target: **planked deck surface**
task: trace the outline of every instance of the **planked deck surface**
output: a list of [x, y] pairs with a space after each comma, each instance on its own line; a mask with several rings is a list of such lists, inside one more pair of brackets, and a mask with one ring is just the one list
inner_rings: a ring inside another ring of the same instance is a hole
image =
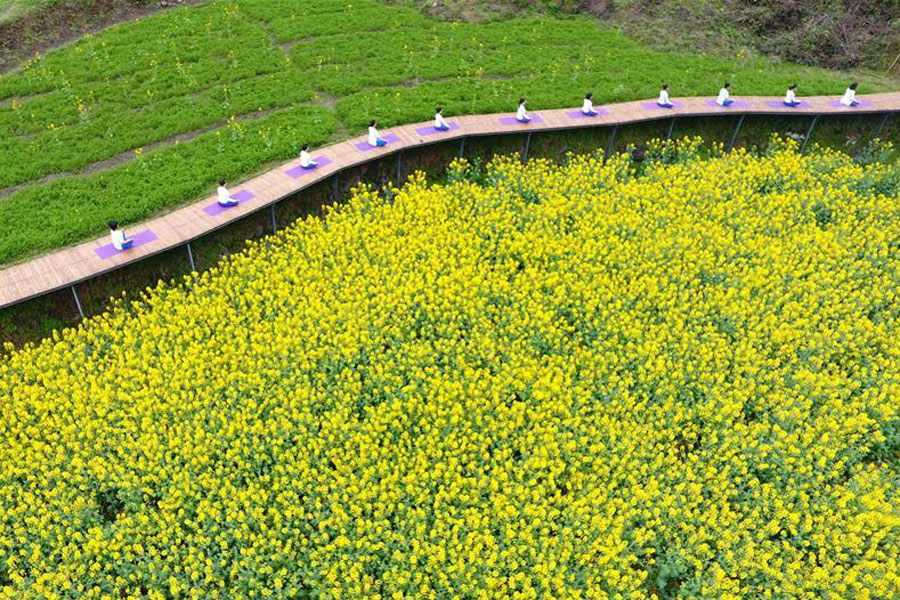
[[782, 97], [733, 97], [737, 106], [723, 108], [712, 105], [707, 97], [673, 98], [678, 107], [671, 109], [654, 108], [655, 100], [642, 100], [601, 106], [603, 113], [596, 117], [572, 116], [578, 111], [577, 107], [554, 110], [529, 111], [529, 115], [541, 117], [530, 124], [505, 124], [500, 121], [513, 113], [446, 117], [448, 122], [459, 126], [448, 132], [425, 134], [416, 130], [430, 127], [431, 121], [382, 130], [382, 136], [395, 135], [399, 140], [382, 148], [362, 150], [358, 146], [366, 137], [360, 137], [331, 145], [312, 152], [314, 159], [325, 158], [331, 162], [298, 178], [293, 177], [286, 172], [299, 167], [299, 160], [294, 160], [231, 188], [233, 197], [246, 190], [252, 198], [240, 202], [238, 206], [216, 214], [203, 210], [216, 202], [215, 197], [209, 197], [142, 223], [129, 225], [126, 229], [131, 236], [149, 229], [157, 237], [152, 240], [108, 258], [101, 258], [97, 251], [109, 244], [109, 235], [53, 252], [0, 270], [0, 308], [64, 288], [158, 253], [180, 246], [292, 195], [345, 169], [424, 145], [477, 136], [546, 131], [626, 124], [679, 117], [691, 117], [729, 114], [778, 115], [799, 115], [886, 114], [900, 111], [900, 92], [857, 96], [864, 104], [853, 108], [838, 106], [835, 97], [803, 97], [804, 106], [793, 108], [782, 105]]

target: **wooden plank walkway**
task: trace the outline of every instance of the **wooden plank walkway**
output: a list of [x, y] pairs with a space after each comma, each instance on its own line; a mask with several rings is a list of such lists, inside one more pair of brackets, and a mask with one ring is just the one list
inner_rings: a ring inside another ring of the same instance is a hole
[[0, 270], [0, 308], [5, 307], [67, 287], [167, 250], [181, 246], [252, 213], [259, 211], [314, 184], [347, 169], [403, 151], [430, 144], [479, 136], [621, 125], [680, 117], [739, 115], [801, 115], [814, 116], [861, 114], [888, 114], [900, 112], [900, 92], [858, 96], [861, 106], [849, 108], [838, 105], [836, 97], [805, 97], [802, 106], [791, 108], [783, 105], [782, 97], [732, 97], [736, 104], [726, 108], [716, 106], [709, 97], [675, 98], [676, 108], [664, 109], [655, 106], [655, 100], [644, 100], [606, 105], [595, 109], [603, 111], [598, 117], [580, 117], [578, 108], [529, 111], [534, 120], [531, 124], [505, 123], [512, 114], [448, 116], [447, 121], [459, 127], [443, 133], [423, 133], [431, 122], [411, 124], [382, 131], [382, 135], [394, 134], [398, 140], [382, 148], [361, 150], [359, 146], [366, 138], [360, 137], [322, 148], [312, 153], [314, 159], [330, 163], [297, 177], [298, 159], [231, 188], [232, 195], [242, 199], [238, 206], [215, 214], [215, 197], [209, 197], [146, 222], [127, 226], [129, 236], [139, 234], [146, 241], [126, 251], [109, 254], [107, 236], [53, 252]]

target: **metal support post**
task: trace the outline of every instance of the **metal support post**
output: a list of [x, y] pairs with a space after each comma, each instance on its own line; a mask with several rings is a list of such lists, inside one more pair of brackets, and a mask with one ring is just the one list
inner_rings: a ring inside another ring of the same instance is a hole
[[877, 139], [881, 134], [886, 123], [891, 113], [885, 113], [885, 114], [880, 123], [878, 128], [874, 134], [873, 139]]
[[84, 320], [85, 316], [75, 285], [72, 285], [71, 288], [75, 301], [80, 318]]
[[732, 150], [737, 139], [738, 134], [744, 121], [746, 115], [742, 114], [739, 120], [732, 137], [727, 149], [727, 152], [730, 152]]
[[402, 156], [402, 152], [398, 152], [397, 157], [397, 175], [396, 182], [398, 186], [401, 182]]
[[523, 162], [527, 162], [528, 158], [528, 154], [530, 146], [531, 136], [532, 138], [532, 132], [528, 132], [525, 143], [524, 150], [523, 158]]
[[270, 207], [270, 214], [271, 218], [272, 230], [273, 234], [277, 232], [277, 224], [275, 212], [275, 202]]
[[615, 125], [611, 135], [609, 143], [606, 152], [604, 156], [604, 163], [607, 161], [613, 150], [619, 126]]
[[819, 115], [816, 115], [813, 119], [801, 145], [800, 151], [801, 155], [804, 151], [810, 138], [816, 124], [819, 118]]
[[194, 259], [190, 243], [189, 241], [186, 245], [189, 260], [190, 266], [192, 271], [196, 271]]
[[461, 159], [464, 155], [464, 153], [466, 138], [462, 138], [460, 141], [459, 156]]
[[332, 198], [332, 202], [336, 202], [338, 197], [339, 179], [339, 173], [334, 175], [333, 183]]
[[675, 124], [676, 120], [676, 117], [672, 117], [668, 131], [666, 137], [667, 140], [671, 138]]

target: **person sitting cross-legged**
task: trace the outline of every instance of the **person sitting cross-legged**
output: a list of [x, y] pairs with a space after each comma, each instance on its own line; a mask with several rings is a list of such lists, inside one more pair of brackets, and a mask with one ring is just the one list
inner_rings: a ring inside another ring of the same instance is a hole
[[668, 92], [669, 86], [668, 84], [663, 84], [659, 94], [657, 104], [662, 107], [667, 108], [673, 108], [674, 104], [670, 101]]
[[449, 131], [450, 127], [444, 118], [442, 112], [443, 111], [442, 107], [437, 107], [435, 114], [434, 121], [434, 128], [439, 131]]
[[387, 145], [387, 141], [383, 139], [381, 135], [377, 129], [377, 121], [373, 119], [370, 123], [368, 130], [368, 144], [373, 147], [379, 147]]
[[526, 107], [526, 102], [525, 98], [520, 98], [518, 108], [516, 115], [516, 120], [523, 123], [527, 123], [531, 121], [531, 117], [527, 114]]
[[319, 165], [311, 157], [308, 144], [304, 144], [301, 149], [300, 156], [300, 164], [301, 168], [310, 170], [315, 168]]
[[730, 83], [726, 81], [719, 93], [717, 98], [716, 103], [721, 106], [727, 106], [731, 105], [733, 101], [730, 98]]
[[594, 110], [592, 100], [592, 93], [587, 93], [583, 102], [582, 113], [587, 116], [596, 116], [600, 113]]
[[783, 103], [787, 106], [795, 107], [802, 103], [796, 98], [796, 91], [799, 86], [795, 83], [790, 85], [788, 89]]
[[221, 179], [217, 190], [218, 202], [219, 205], [225, 207], [232, 207], [237, 205], [238, 201], [232, 198], [226, 186], [226, 181]]
[[109, 222], [110, 233], [113, 247], [117, 250], [121, 251], [132, 247], [134, 241], [133, 238], [128, 237], [124, 229], [119, 227], [119, 223], [115, 220]]
[[855, 100], [856, 91], [858, 86], [858, 82], [853, 82], [845, 91], [839, 102], [845, 106], [851, 107], [859, 105], [859, 101]]

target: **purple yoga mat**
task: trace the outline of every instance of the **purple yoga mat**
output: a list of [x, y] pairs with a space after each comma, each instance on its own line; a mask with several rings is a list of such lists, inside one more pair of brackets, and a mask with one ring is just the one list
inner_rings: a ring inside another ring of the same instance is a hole
[[[855, 107], [849, 107], [844, 105], [840, 103], [840, 99], [833, 99], [828, 103], [832, 106], [849, 109], [852, 108], [857, 108]], [[857, 99], [858, 104], [857, 107], [864, 107], [874, 105], [870, 102], [862, 99]]]
[[118, 250], [110, 243], [95, 249], [95, 254], [101, 259], [108, 259], [118, 254], [128, 252], [129, 250], [154, 241], [158, 239], [155, 233], [148, 229], [140, 232], [132, 236], [133, 242], [132, 247], [124, 250]]
[[[670, 107], [664, 107], [659, 105], [658, 102], [647, 102], [642, 104], [642, 107], [647, 110], [669, 110]], [[682, 103], [676, 100], [672, 100], [674, 101], [670, 101], [673, 106], [671, 108], [677, 108], [681, 107]]]
[[[356, 144], [356, 146], [360, 151], [365, 152], [373, 150], [379, 147], [369, 145], [367, 140]], [[400, 138], [395, 134], [388, 134], [381, 137], [388, 143], [395, 142], [399, 142]]]
[[252, 199], [256, 197], [255, 194], [248, 190], [244, 189], [232, 195], [232, 199], [239, 201], [247, 201]]
[[299, 166], [294, 167], [285, 171], [286, 174], [291, 177], [296, 179], [315, 172], [318, 169], [331, 164], [332, 160], [326, 157], [314, 157], [313, 161], [317, 163], [317, 166], [309, 169]]
[[416, 128], [416, 132], [420, 135], [425, 136], [438, 134], [446, 132], [444, 131], [456, 130], [460, 128], [459, 124], [453, 121], [451, 121], [446, 124], [449, 126], [449, 130], [439, 130], [432, 126], [428, 126], [424, 127]]
[[204, 212], [210, 216], [216, 216], [226, 211], [236, 207], [238, 205], [228, 206], [223, 206], [216, 202], [203, 208]]
[[792, 107], [785, 104], [784, 101], [776, 100], [772, 101], [766, 101], [766, 105], [775, 108], [810, 108], [811, 106], [808, 102], [802, 101], [798, 104]]
[[[204, 212], [210, 216], [216, 216], [226, 211], [236, 207], [238, 205], [230, 206], [223, 206], [216, 202], [203, 208]], [[254, 194], [248, 190], [242, 190], [231, 196], [233, 200], [240, 202], [250, 200], [256, 197]]]
[[749, 102], [745, 100], [733, 100], [729, 106], [721, 106], [717, 103], [715, 99], [708, 99], [706, 102], [707, 105], [714, 107], [726, 109], [729, 108], [745, 108], [749, 107]]
[[[513, 116], [511, 117], [501, 117], [499, 120], [500, 123], [506, 125], [528, 125], [529, 123], [524, 123], [520, 122]], [[535, 123], [539, 123], [543, 121], [540, 115], [536, 114], [532, 114], [530, 123]]]
[[598, 115], [588, 115], [584, 114], [581, 110], [570, 111], [565, 114], [569, 117], [577, 119], [580, 118], [590, 119], [607, 113], [608, 111], [606, 109], [600, 108], [595, 107], [595, 111]]

